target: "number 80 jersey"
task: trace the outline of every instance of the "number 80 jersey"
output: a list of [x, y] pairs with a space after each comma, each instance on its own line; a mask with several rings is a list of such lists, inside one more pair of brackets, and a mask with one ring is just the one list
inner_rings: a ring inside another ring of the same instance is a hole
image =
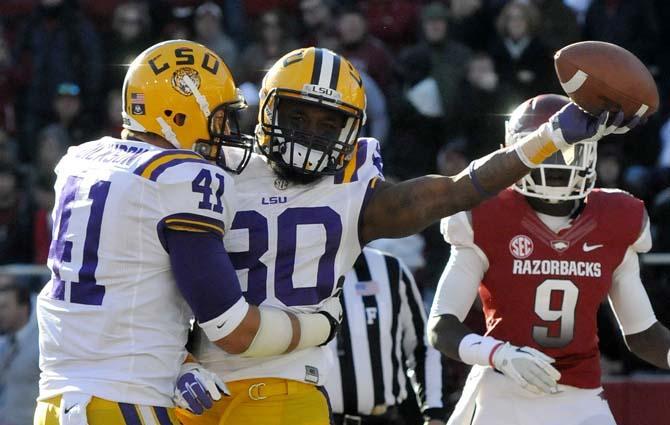
[[[235, 267], [247, 300], [251, 304], [271, 306], [307, 313], [316, 311], [320, 303], [332, 294], [339, 278], [351, 269], [361, 250], [359, 239], [359, 221], [365, 202], [382, 176], [382, 165], [377, 139], [359, 139], [352, 161], [337, 175], [323, 177], [310, 184], [293, 184], [277, 176], [262, 155], [253, 155], [245, 171], [234, 177], [237, 190], [238, 209], [231, 227], [224, 237], [224, 245]], [[322, 385], [326, 375], [332, 364], [331, 353], [323, 346], [263, 359], [251, 359], [226, 354], [217, 348], [201, 333], [197, 338], [195, 355], [204, 366], [217, 373], [226, 381], [263, 377], [278, 377]]]
[[79, 391], [112, 401], [167, 407], [172, 406], [171, 397], [180, 366], [183, 361], [191, 311], [180, 294], [172, 275], [170, 259], [162, 238], [165, 227], [189, 231], [210, 231], [221, 235], [229, 227], [234, 213], [230, 199], [234, 193], [233, 181], [218, 167], [212, 165], [192, 151], [163, 149], [141, 142], [105, 138], [71, 148], [56, 167], [56, 203], [53, 214], [54, 229], [48, 264], [53, 274], [38, 298], [37, 311], [40, 336], [40, 399], [47, 399], [67, 391]]

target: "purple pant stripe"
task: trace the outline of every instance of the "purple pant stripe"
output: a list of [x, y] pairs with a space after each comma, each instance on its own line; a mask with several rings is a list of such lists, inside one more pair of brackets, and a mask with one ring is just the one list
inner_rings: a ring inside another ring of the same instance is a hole
[[166, 408], [162, 407], [153, 407], [154, 410], [158, 419], [160, 425], [172, 425], [172, 423], [170, 419]]
[[119, 402], [118, 404], [119, 406], [126, 425], [142, 425], [138, 412], [134, 404], [123, 403]]

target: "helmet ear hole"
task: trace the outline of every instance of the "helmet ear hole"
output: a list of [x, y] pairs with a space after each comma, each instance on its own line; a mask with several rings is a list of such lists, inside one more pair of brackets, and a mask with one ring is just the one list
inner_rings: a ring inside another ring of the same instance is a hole
[[164, 110], [164, 114], [168, 117], [172, 117], [171, 116], [173, 112], [172, 110]]
[[180, 127], [184, 125], [186, 120], [186, 115], [182, 113], [175, 114], [173, 121], [176, 125], [180, 126]]

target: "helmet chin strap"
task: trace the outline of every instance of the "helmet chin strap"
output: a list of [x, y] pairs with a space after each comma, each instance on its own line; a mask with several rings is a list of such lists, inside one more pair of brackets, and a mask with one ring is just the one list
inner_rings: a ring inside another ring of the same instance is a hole
[[568, 202], [566, 201], [555, 199], [541, 198], [542, 201], [551, 204], [556, 204], [564, 202]]

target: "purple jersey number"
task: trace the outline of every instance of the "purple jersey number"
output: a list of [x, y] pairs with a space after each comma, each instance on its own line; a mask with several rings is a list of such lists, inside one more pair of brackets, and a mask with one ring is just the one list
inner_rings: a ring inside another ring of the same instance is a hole
[[236, 270], [248, 269], [248, 287], [245, 293], [245, 297], [248, 302], [255, 305], [259, 305], [265, 300], [266, 296], [267, 266], [260, 261], [260, 257], [268, 250], [268, 223], [266, 218], [256, 211], [250, 210], [237, 212], [231, 226], [231, 230], [238, 229], [249, 229], [249, 250], [244, 252], [230, 252], [229, 255], [231, 261]]
[[[88, 196], [90, 203], [78, 203], [79, 205], [90, 204], [90, 208], [83, 245], [82, 263], [78, 273], [78, 282], [71, 281], [70, 302], [88, 305], [101, 305], [105, 294], [105, 286], [97, 285], [95, 274], [98, 263], [98, 252], [103, 212], [111, 183], [107, 181], [99, 181], [91, 185]], [[52, 285], [50, 295], [52, 299], [65, 300], [65, 282], [61, 277], [61, 269], [64, 263], [70, 263], [72, 259], [73, 242], [66, 239], [67, 232], [72, 214], [72, 209], [77, 200], [77, 196], [82, 178], [75, 176], [70, 176], [63, 187], [55, 213], [52, 240], [49, 252], [49, 258], [52, 262]]]
[[216, 205], [211, 203], [212, 189], [212, 179], [211, 172], [207, 169], [202, 169], [192, 182], [192, 191], [198, 193], [202, 194], [203, 198], [198, 204], [198, 208], [202, 209], [211, 210], [218, 213], [222, 213], [223, 211], [222, 197], [224, 190], [224, 185], [225, 183], [223, 175], [216, 173], [214, 174], [218, 181], [218, 188], [215, 194]]
[[[304, 207], [302, 208], [288, 208], [278, 216], [276, 258], [274, 267], [275, 283], [275, 296], [287, 306], [314, 305], [331, 295], [335, 282], [335, 258], [340, 246], [343, 231], [341, 218], [338, 213], [329, 207]], [[266, 299], [267, 266], [260, 259], [268, 250], [268, 242], [269, 236], [267, 219], [256, 211], [238, 211], [230, 229], [249, 229], [249, 251], [228, 253], [236, 270], [248, 269], [248, 287], [244, 297], [252, 304], [259, 304]], [[301, 225], [311, 225], [322, 224], [326, 232], [325, 251], [318, 263], [316, 287], [295, 288], [293, 282], [293, 274], [298, 253], [297, 228]]]

